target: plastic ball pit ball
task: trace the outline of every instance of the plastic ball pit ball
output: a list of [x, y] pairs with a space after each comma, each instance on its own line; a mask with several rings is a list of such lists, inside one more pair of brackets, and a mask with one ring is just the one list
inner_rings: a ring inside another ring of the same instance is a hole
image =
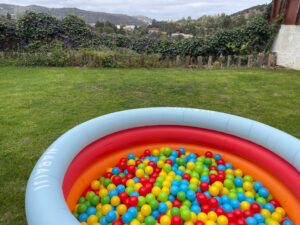
[[300, 173], [300, 140], [269, 126], [247, 119], [227, 114], [203, 110], [180, 108], [146, 108], [112, 113], [89, 121], [70, 130], [51, 145], [42, 156], [36, 165], [29, 179], [26, 192], [26, 217], [29, 225], [53, 225], [57, 224], [76, 225], [120, 225], [124, 224], [137, 225], [174, 225], [204, 224], [235, 225], [245, 224], [250, 225], [283, 225], [300, 224]]

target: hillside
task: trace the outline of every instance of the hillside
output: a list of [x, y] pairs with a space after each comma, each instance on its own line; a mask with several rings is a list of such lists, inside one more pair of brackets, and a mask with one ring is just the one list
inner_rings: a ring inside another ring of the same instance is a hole
[[6, 16], [8, 13], [12, 15], [12, 18], [16, 18], [23, 14], [28, 10], [31, 10], [35, 12], [41, 12], [47, 13], [60, 19], [64, 18], [67, 14], [75, 14], [90, 24], [94, 24], [98, 21], [102, 22], [109, 21], [114, 24], [135, 25], [142, 25], [151, 23], [151, 19], [147, 17], [143, 16], [130, 16], [122, 14], [115, 14], [100, 12], [95, 12], [83, 10], [75, 8], [49, 8], [35, 5], [25, 6], [21, 6], [6, 4], [0, 4], [0, 16]]
[[240, 16], [244, 16], [246, 20], [247, 18], [248, 20], [248, 18], [258, 14], [262, 14], [266, 9], [267, 11], [267, 9], [269, 5], [267, 4], [262, 4], [264, 5], [259, 5], [240, 11], [235, 13], [230, 16], [233, 18], [235, 18]]

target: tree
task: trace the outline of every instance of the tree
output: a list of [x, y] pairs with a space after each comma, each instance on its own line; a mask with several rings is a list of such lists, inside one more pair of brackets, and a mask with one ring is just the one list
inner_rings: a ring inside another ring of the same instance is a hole
[[12, 18], [11, 14], [7, 13], [6, 18], [7, 20], [11, 20]]

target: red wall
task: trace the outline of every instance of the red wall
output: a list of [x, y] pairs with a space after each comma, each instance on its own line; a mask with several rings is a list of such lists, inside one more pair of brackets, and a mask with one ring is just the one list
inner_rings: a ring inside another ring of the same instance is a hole
[[285, 9], [286, 10], [286, 14], [284, 20], [284, 24], [291, 25], [300, 25], [300, 0], [274, 0], [272, 1], [271, 16], [271, 21], [272, 21], [276, 18], [278, 14], [284, 13]]

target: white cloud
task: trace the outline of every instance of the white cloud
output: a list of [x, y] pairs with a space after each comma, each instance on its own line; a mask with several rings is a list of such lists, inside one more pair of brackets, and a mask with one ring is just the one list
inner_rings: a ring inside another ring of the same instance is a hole
[[87, 1], [75, 0], [51, 0], [53, 1], [45, 0], [2, 0], [1, 3], [21, 5], [30, 5], [34, 4], [43, 6], [59, 8], [62, 7], [74, 7], [86, 10], [105, 12], [126, 14], [131, 15], [144, 15], [152, 18], [168, 20], [169, 19], [178, 19], [182, 17], [192, 16], [192, 18], [197, 18], [205, 14], [210, 15], [216, 14], [224, 12], [229, 14], [260, 4], [270, 3], [272, 0], [198, 0], [91, 0]]

